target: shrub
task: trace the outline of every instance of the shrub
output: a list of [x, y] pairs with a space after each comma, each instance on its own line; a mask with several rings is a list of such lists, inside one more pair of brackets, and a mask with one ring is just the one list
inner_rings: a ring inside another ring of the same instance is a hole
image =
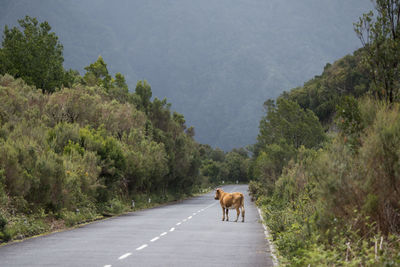
[[[266, 190], [268, 184], [254, 182], [248, 187], [253, 194], [259, 194], [257, 202], [261, 206], [277, 247], [281, 254], [283, 263], [295, 266], [319, 265], [380, 266], [385, 263], [389, 266], [399, 263], [398, 246], [393, 240], [399, 240], [400, 210], [399, 196], [400, 154], [400, 105], [396, 104], [389, 106], [366, 98], [360, 105], [360, 112], [357, 121], [366, 126], [357, 130], [359, 141], [358, 146], [348, 145], [342, 134], [337, 135], [330, 143], [318, 151], [301, 148], [297, 151], [297, 157], [286, 166], [272, 188], [272, 194]], [[364, 106], [369, 106], [374, 112], [374, 120], [364, 117], [372, 114]], [[346, 134], [353, 134], [350, 130]]]
[[66, 226], [71, 227], [75, 225], [91, 221], [99, 217], [98, 213], [92, 208], [88, 207], [80, 207], [82, 208], [78, 208], [73, 211], [65, 209], [60, 212], [60, 218], [63, 219]]
[[7, 224], [7, 220], [4, 215], [0, 212], [0, 232], [4, 231], [5, 228]]

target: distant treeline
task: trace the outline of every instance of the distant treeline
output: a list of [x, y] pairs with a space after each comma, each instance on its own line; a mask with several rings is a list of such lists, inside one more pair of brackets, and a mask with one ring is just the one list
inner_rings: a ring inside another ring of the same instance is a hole
[[327, 64], [322, 74], [307, 82], [303, 86], [284, 93], [276, 100], [267, 100], [265, 104], [266, 114], [260, 123], [260, 130], [250, 166], [252, 179], [250, 186], [251, 193], [261, 207], [279, 253], [281, 264], [292, 266], [400, 266], [400, 97], [400, 71], [398, 65], [400, 61], [399, 19], [400, 1], [377, 1], [376, 3], [376, 14], [366, 13], [355, 25], [355, 30], [365, 47], [331, 64]]
[[186, 126], [184, 115], [171, 111], [171, 104], [165, 99], [152, 98], [151, 86], [145, 81], [138, 81], [134, 92], [130, 92], [122, 74], [118, 73], [113, 77], [108, 73], [107, 65], [100, 55], [97, 61], [85, 67], [86, 73], [82, 76], [76, 71], [63, 69], [63, 48], [47, 22], [39, 23], [36, 18], [27, 17], [19, 21], [20, 27], [9, 28], [5, 27], [0, 55], [0, 240], [6, 241], [51, 230], [53, 220], [58, 220], [70, 225], [95, 218], [102, 214], [117, 214], [127, 209], [134, 199], [137, 208], [153, 203], [159, 203], [178, 199], [222, 182], [247, 181], [247, 151], [240, 149], [227, 153], [196, 142], [194, 128]]

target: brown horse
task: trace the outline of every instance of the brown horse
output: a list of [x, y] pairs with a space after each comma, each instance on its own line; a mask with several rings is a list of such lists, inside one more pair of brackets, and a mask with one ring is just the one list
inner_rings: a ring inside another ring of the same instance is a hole
[[244, 222], [245, 213], [244, 204], [244, 196], [243, 194], [239, 192], [229, 193], [223, 191], [222, 189], [218, 188], [216, 191], [215, 199], [220, 200], [220, 204], [222, 208], [223, 214], [222, 221], [224, 221], [225, 219], [225, 214], [226, 212], [226, 221], [229, 221], [228, 213], [229, 209], [236, 209], [237, 213], [237, 217], [235, 221], [236, 223], [238, 220], [240, 212], [242, 213], [242, 222]]

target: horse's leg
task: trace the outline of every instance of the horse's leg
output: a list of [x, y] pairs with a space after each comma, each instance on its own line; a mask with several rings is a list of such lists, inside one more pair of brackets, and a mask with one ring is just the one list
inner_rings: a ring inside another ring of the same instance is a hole
[[226, 212], [226, 221], [229, 221], [228, 213], [229, 209], [227, 207]]
[[225, 209], [226, 208], [222, 207], [222, 215], [223, 213], [222, 221], [226, 220], [225, 219]]
[[240, 211], [238, 206], [236, 209], [237, 213], [237, 217], [235, 221], [236, 222], [237, 222], [239, 217]]

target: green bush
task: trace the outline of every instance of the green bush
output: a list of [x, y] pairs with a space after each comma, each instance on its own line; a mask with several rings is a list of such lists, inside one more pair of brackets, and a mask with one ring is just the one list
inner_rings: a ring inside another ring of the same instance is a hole
[[0, 232], [4, 231], [5, 228], [7, 224], [7, 220], [4, 215], [0, 212]]
[[5, 178], [4, 169], [1, 169], [0, 167], [0, 206], [5, 206], [7, 201], [7, 197], [5, 189]]
[[114, 199], [109, 200], [104, 206], [103, 213], [107, 214], [108, 215], [117, 215], [122, 213], [125, 211], [129, 210], [129, 206], [122, 201], [114, 198]]
[[2, 231], [0, 231], [0, 240], [4, 241], [2, 242], [7, 242], [11, 240], [12, 238], [12, 234], [11, 234], [9, 229], [5, 228], [7, 229], [5, 229]]
[[8, 215], [9, 218], [7, 224], [1, 232], [0, 230], [0, 236], [5, 242], [14, 239], [21, 239], [26, 237], [40, 234], [49, 230], [50, 228], [46, 221], [46, 215], [42, 209], [36, 213], [31, 215], [17, 214], [12, 216]]
[[99, 218], [99, 214], [92, 208], [91, 208], [81, 207], [83, 208], [75, 209], [75, 211], [62, 210], [60, 213], [59, 217], [64, 220], [65, 225], [69, 227], [79, 224], [91, 221], [97, 218]]
[[[250, 192], [258, 197], [257, 204], [261, 206], [267, 223], [272, 232], [275, 244], [280, 252], [282, 263], [295, 266], [328, 266], [332, 265], [359, 266], [381, 266], [384, 262], [388, 266], [394, 266], [399, 262], [398, 243], [400, 230], [399, 181], [396, 177], [400, 174], [400, 137], [400, 104], [394, 104], [390, 106], [365, 98], [360, 104], [359, 122], [366, 126], [357, 130], [359, 141], [358, 145], [349, 144], [343, 136], [352, 135], [355, 131], [346, 129], [335, 137], [322, 149], [317, 150], [300, 148], [295, 160], [289, 162], [283, 169], [282, 173], [272, 186], [272, 190], [265, 190], [272, 185], [261, 181], [249, 183]], [[371, 114], [364, 106], [368, 106], [375, 112], [373, 121], [366, 117]]]

